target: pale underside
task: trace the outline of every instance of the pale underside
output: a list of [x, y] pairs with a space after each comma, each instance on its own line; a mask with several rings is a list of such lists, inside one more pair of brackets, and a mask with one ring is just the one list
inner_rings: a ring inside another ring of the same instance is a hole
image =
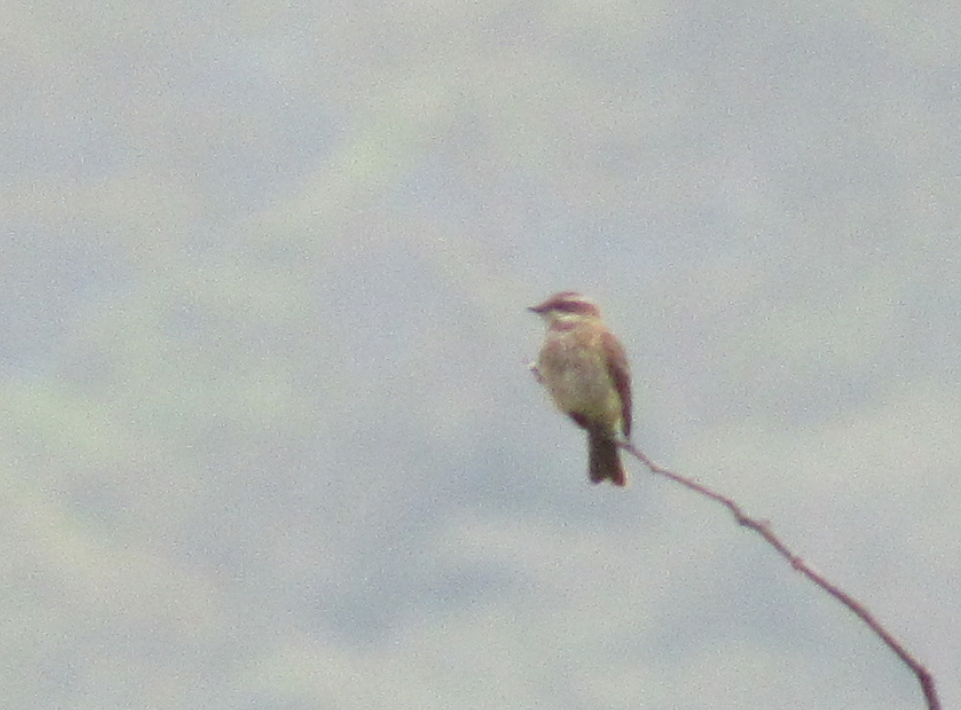
[[[630, 408], [627, 367], [622, 350], [608, 330], [585, 324], [566, 324], [550, 330], [538, 362], [538, 367], [553, 400], [560, 410], [570, 415], [584, 427], [583, 420], [613, 439], [619, 434], [630, 434]], [[616, 367], [622, 368], [619, 373], [615, 372]]]

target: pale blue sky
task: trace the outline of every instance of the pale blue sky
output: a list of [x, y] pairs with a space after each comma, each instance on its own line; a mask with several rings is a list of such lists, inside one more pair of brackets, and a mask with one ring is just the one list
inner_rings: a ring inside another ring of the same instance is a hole
[[526, 370], [543, 328], [524, 308], [561, 289], [581, 289], [600, 302], [634, 363], [638, 444], [661, 463], [717, 487], [772, 524], [798, 553], [869, 606], [936, 674], [945, 706], [961, 703], [960, 459], [961, 343], [961, 51], [954, 10], [850, 1], [833, 7], [612, 2], [178, 3], [16, 3], [0, 11], [0, 329], [0, 465], [6, 484], [8, 671], [0, 675], [8, 707], [413, 708], [921, 707], [917, 686], [891, 653], [718, 509], [637, 469], [629, 492], [588, 485], [582, 435], [555, 411]]

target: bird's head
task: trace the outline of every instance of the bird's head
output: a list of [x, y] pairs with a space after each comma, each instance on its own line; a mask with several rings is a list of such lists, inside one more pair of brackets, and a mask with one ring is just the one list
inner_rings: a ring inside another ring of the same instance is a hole
[[595, 302], [579, 293], [572, 291], [566, 291], [555, 294], [542, 303], [528, 308], [532, 312], [537, 313], [549, 323], [580, 320], [601, 317], [600, 309]]

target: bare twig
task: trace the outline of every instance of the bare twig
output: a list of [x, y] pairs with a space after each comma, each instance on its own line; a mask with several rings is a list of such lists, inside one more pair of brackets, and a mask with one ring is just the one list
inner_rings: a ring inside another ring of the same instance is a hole
[[819, 587], [840, 602], [856, 615], [881, 639], [916, 676], [926, 700], [928, 710], [940, 710], [941, 706], [935, 688], [934, 679], [928, 670], [870, 613], [866, 607], [806, 564], [800, 557], [790, 550], [772, 530], [768, 522], [749, 517], [734, 500], [712, 490], [694, 480], [658, 466], [642, 452], [629, 442], [619, 442], [620, 446], [634, 456], [653, 473], [667, 478], [726, 507], [740, 525], [749, 528], [758, 534], [798, 571]]

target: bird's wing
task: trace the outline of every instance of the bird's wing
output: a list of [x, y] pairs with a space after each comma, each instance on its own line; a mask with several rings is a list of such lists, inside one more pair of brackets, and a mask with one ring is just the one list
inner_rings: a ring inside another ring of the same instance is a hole
[[631, 378], [629, 366], [625, 352], [622, 346], [615, 336], [609, 331], [605, 331], [602, 337], [602, 343], [606, 358], [608, 372], [621, 399], [623, 428], [625, 436], [629, 439], [632, 425], [632, 413]]

